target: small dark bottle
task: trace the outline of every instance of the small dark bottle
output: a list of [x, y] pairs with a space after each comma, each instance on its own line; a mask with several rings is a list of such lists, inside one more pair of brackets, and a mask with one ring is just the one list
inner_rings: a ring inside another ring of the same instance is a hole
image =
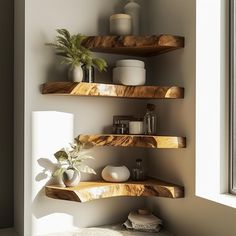
[[143, 169], [142, 159], [136, 159], [136, 165], [132, 170], [132, 179], [135, 181], [144, 181], [146, 179], [145, 172], [144, 167]]

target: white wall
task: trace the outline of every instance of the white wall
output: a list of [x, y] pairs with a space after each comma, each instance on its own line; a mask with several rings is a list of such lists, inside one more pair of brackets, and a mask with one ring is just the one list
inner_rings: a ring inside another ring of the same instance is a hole
[[[115, 0], [69, 0], [34, 1], [26, 0], [25, 5], [25, 75], [24, 79], [25, 99], [24, 107], [25, 111], [25, 137], [24, 141], [25, 151], [24, 157], [25, 169], [25, 229], [24, 236], [30, 236], [66, 230], [76, 227], [94, 226], [118, 222], [124, 220], [130, 210], [145, 205], [145, 199], [118, 198], [103, 200], [82, 204], [66, 201], [55, 200], [44, 197], [43, 186], [51, 179], [48, 171], [45, 176], [42, 171], [51, 167], [50, 161], [54, 163], [53, 153], [66, 144], [74, 137], [81, 133], [95, 133], [108, 132], [107, 126], [112, 125], [112, 115], [143, 115], [145, 108], [145, 101], [120, 99], [65, 97], [46, 96], [40, 94], [40, 84], [50, 81], [67, 80], [65, 66], [60, 65], [59, 60], [55, 57], [52, 49], [45, 46], [45, 43], [55, 39], [55, 28], [66, 28], [73, 33], [81, 33], [89, 35], [107, 34], [108, 20], [109, 15], [122, 6], [123, 2]], [[134, 163], [136, 158], [144, 157], [144, 149], [99, 148], [94, 150], [93, 154], [96, 159], [89, 164], [100, 172], [103, 166], [107, 164], [118, 163], [130, 165]], [[39, 121], [38, 117], [44, 120], [46, 115], [48, 123], [45, 127]], [[111, 78], [110, 72], [102, 80], [108, 83]], [[104, 56], [112, 61], [122, 56]], [[50, 122], [54, 118], [58, 128], [55, 132], [55, 123]], [[83, 179], [95, 178], [84, 174]], [[51, 160], [46, 162], [45, 157]]]
[[[153, 63], [153, 81], [158, 84], [176, 84], [185, 87], [185, 97], [183, 101], [177, 101], [157, 102], [160, 126], [160, 132], [187, 136], [187, 148], [184, 150], [159, 150], [150, 152], [149, 163], [150, 169], [153, 175], [167, 180], [176, 182], [185, 186], [185, 193], [186, 195], [184, 199], [170, 201], [167, 199], [160, 199], [154, 198], [149, 202], [154, 211], [164, 219], [170, 230], [180, 236], [200, 236], [220, 235], [234, 236], [236, 232], [236, 226], [234, 220], [236, 216], [235, 209], [228, 207], [199, 198], [195, 196], [195, 85], [196, 81], [195, 70], [196, 29], [195, 14], [196, 9], [194, 0], [180, 0], [176, 1], [170, 0], [161, 0], [157, 1], [153, 0], [151, 3], [152, 8], [150, 9], [151, 21], [150, 33], [159, 33], [163, 32], [184, 35], [186, 39], [186, 44], [185, 48], [178, 51], [157, 57]], [[205, 43], [209, 44], [207, 35], [205, 35]], [[207, 10], [210, 17], [212, 7]], [[205, 78], [211, 79], [214, 84], [214, 78]], [[210, 1], [213, 5], [215, 1]], [[211, 172], [209, 168], [209, 172], [209, 176]], [[208, 158], [208, 155], [203, 158]], [[205, 115], [207, 117], [207, 110]]]

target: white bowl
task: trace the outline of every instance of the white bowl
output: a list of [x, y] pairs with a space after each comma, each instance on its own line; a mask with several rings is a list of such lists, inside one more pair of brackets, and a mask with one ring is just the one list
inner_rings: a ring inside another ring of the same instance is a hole
[[116, 67], [138, 67], [143, 68], [145, 67], [145, 63], [143, 61], [139, 60], [127, 59], [123, 59], [125, 60], [120, 60], [116, 61]]
[[121, 84], [125, 85], [132, 86], [144, 85], [146, 81], [146, 71], [144, 68], [136, 67], [117, 67], [113, 69], [113, 83], [116, 84]]
[[105, 181], [112, 182], [124, 182], [128, 180], [130, 176], [130, 172], [128, 168], [125, 166], [115, 166], [109, 165], [105, 167], [102, 172], [102, 177]]

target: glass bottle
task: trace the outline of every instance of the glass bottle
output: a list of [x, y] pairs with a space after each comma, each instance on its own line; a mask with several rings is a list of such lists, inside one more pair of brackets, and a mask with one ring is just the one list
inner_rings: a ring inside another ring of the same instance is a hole
[[124, 10], [125, 13], [131, 16], [132, 20], [132, 31], [133, 35], [139, 35], [140, 33], [140, 5], [134, 0], [129, 0], [127, 4], [125, 5]]
[[143, 169], [142, 159], [136, 159], [136, 165], [132, 170], [132, 179], [135, 181], [144, 181], [146, 179], [145, 172], [144, 167]]
[[145, 134], [150, 135], [155, 135], [156, 133], [157, 127], [156, 129], [157, 123], [157, 116], [155, 112], [155, 105], [153, 104], [147, 104], [147, 109], [146, 113], [144, 117], [144, 130]]

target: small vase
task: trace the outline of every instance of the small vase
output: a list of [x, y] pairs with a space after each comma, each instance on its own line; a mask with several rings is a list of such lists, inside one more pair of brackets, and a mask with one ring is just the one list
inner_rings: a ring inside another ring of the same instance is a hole
[[80, 172], [77, 171], [71, 168], [69, 169], [68, 169], [63, 173], [62, 178], [64, 184], [68, 187], [72, 187], [77, 186], [80, 182], [81, 176]]
[[94, 67], [90, 66], [92, 67], [89, 67], [89, 68], [84, 65], [82, 66], [83, 72], [83, 82], [92, 83], [94, 83], [95, 79], [94, 78]]
[[125, 166], [111, 166], [109, 165], [105, 167], [102, 172], [102, 177], [105, 181], [110, 182], [124, 182], [128, 180], [130, 176], [130, 173], [129, 169]]
[[71, 66], [69, 69], [68, 74], [69, 80], [73, 81], [74, 82], [82, 82], [83, 78], [83, 70], [81, 66], [82, 65], [78, 65], [74, 66]]

